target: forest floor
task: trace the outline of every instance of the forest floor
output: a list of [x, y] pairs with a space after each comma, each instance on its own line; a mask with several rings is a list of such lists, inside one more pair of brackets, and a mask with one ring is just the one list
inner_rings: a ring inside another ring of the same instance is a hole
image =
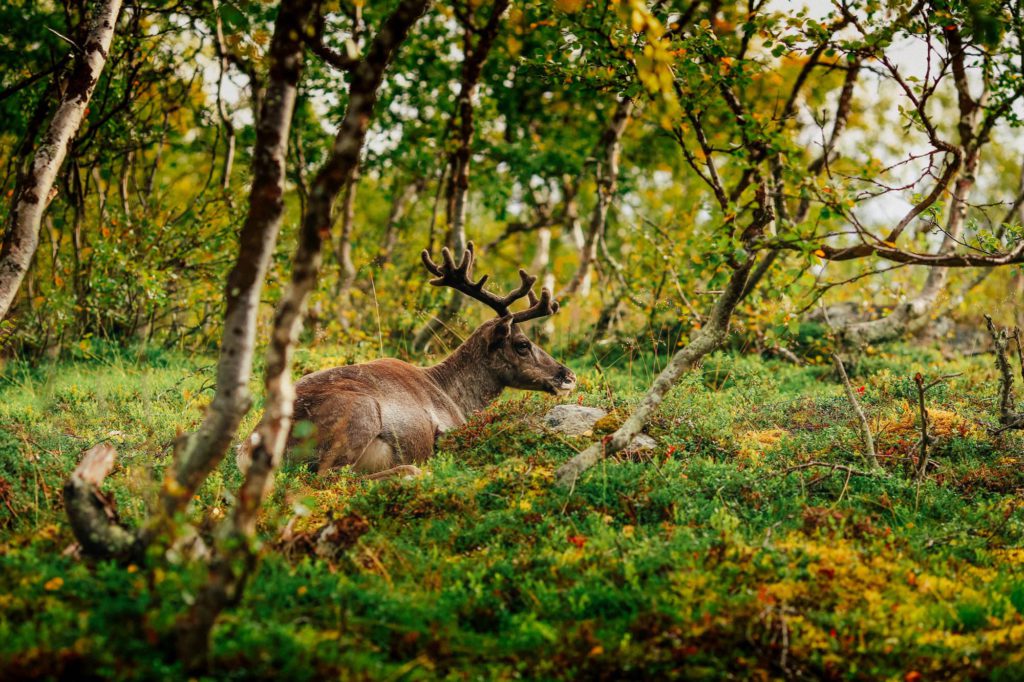
[[[556, 399], [513, 392], [463, 428], [443, 437], [422, 478], [367, 482], [344, 470], [321, 478], [286, 465], [261, 519], [264, 558], [240, 606], [224, 614], [215, 632], [213, 672], [217, 678], [346, 679], [613, 679], [642, 678], [1024, 679], [1024, 439], [1019, 432], [994, 438], [984, 428], [995, 421], [995, 372], [991, 354], [949, 361], [934, 351], [897, 346], [864, 359], [852, 378], [875, 431], [884, 471], [861, 476], [832, 464], [867, 472], [856, 420], [826, 361], [806, 367], [729, 354], [715, 355], [674, 390], [649, 430], [658, 448], [602, 463], [566, 492], [552, 486], [555, 468], [589, 441], [543, 433], [536, 424]], [[106, 483], [126, 521], [139, 524], [151, 502], [177, 432], [195, 427], [212, 392], [213, 360], [158, 351], [83, 352], [81, 359], [54, 363], [9, 362], [0, 371], [0, 679], [59, 675], [171, 680], [183, 675], [160, 645], [205, 575], [199, 565], [170, 561], [147, 567], [83, 561], [64, 551], [74, 542], [60, 504], [62, 485], [83, 450], [106, 439], [118, 447], [118, 465]], [[614, 410], [600, 428], [614, 428], [666, 358], [589, 355], [569, 360], [582, 385], [568, 400]], [[921, 485], [905, 477], [902, 462], [918, 441], [915, 376], [918, 371], [930, 378], [962, 372], [928, 392], [937, 467]], [[230, 456], [205, 484], [193, 503], [196, 518], [222, 517], [240, 477]], [[346, 350], [300, 354], [301, 371], [347, 362]], [[334, 532], [317, 554], [312, 532], [334, 518]]]

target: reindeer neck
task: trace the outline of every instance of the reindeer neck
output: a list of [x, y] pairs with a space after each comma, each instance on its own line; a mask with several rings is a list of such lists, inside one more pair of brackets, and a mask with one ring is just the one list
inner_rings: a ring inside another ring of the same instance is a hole
[[465, 418], [485, 408], [499, 396], [505, 387], [486, 367], [484, 355], [485, 351], [483, 338], [474, 333], [441, 363], [423, 370], [461, 410]]

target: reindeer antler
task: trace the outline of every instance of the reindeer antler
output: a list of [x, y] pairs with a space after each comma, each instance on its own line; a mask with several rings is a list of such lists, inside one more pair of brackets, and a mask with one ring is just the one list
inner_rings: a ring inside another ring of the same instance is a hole
[[533, 292], [532, 288], [537, 278], [520, 269], [519, 274], [521, 282], [517, 288], [505, 296], [499, 296], [482, 288], [489, 276], [484, 274], [475, 282], [471, 279], [475, 256], [474, 244], [470, 241], [460, 261], [457, 265], [448, 247], [442, 249], [443, 264], [439, 265], [432, 260], [428, 251], [424, 249], [421, 253], [421, 258], [426, 269], [437, 277], [429, 282], [435, 286], [447, 286], [489, 306], [501, 317], [511, 314], [508, 306], [526, 296], [531, 306], [527, 309], [513, 314], [513, 321], [517, 323], [553, 314], [558, 310], [558, 303], [552, 300], [550, 291], [544, 288], [539, 299]]
[[512, 315], [514, 323], [519, 323], [538, 318], [555, 314], [559, 308], [559, 304], [553, 300], [551, 292], [546, 288], [542, 288], [540, 299], [538, 299], [531, 289], [528, 293], [528, 299], [531, 307]]

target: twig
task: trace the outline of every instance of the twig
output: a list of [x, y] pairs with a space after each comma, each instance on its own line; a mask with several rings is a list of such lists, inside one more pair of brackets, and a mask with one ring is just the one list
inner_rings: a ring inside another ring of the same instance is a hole
[[82, 50], [80, 46], [70, 38], [47, 26], [44, 26], [45, 29], [59, 38], [70, 45], [77, 53], [82, 53]]
[[869, 477], [874, 476], [877, 472], [865, 471], [859, 470], [849, 466], [841, 464], [818, 461], [812, 461], [789, 467], [777, 473], [776, 475], [785, 475], [796, 471], [803, 470], [815, 467], [827, 468], [833, 471], [841, 471], [845, 472], [850, 476], [864, 476]]
[[942, 375], [926, 385], [924, 390], [927, 391], [946, 380], [957, 377], [962, 376], [963, 372], [959, 372], [950, 374]]
[[1024, 348], [1022, 348], [1021, 337], [1021, 331], [1019, 327], [1015, 327], [1013, 331], [1012, 336], [1015, 342], [1017, 350], [1018, 359], [1020, 366], [1022, 381], [1024, 381]]
[[1015, 329], [1012, 335], [1005, 329], [997, 329], [991, 317], [986, 313], [985, 317], [988, 329], [993, 341], [993, 349], [996, 356], [996, 365], [1000, 374], [999, 385], [999, 415], [998, 420], [1001, 428], [991, 431], [995, 435], [1011, 429], [1024, 428], [1024, 414], [1015, 413], [1015, 402], [1013, 392], [1013, 373], [1007, 354], [1010, 337], [1015, 340], [1019, 356], [1022, 363], [1022, 376], [1024, 376], [1024, 353], [1021, 349], [1019, 329]]
[[920, 417], [920, 424], [921, 436], [919, 444], [919, 453], [915, 478], [919, 484], [924, 477], [927, 469], [928, 461], [927, 453], [928, 447], [933, 441], [933, 437], [928, 433], [928, 416], [925, 404], [925, 394], [927, 390], [922, 373], [917, 373], [914, 377], [914, 381], [917, 386], [918, 390]]
[[833, 353], [832, 357], [838, 373], [841, 379], [847, 397], [861, 425], [862, 434], [865, 450], [864, 456], [875, 469], [881, 467], [874, 447], [874, 442], [869, 423], [864, 412], [859, 403], [850, 382], [843, 363], [837, 352]]
[[852, 477], [852, 473], [848, 471], [844, 483], [844, 485], [839, 496], [834, 504], [833, 503], [833, 508], [841, 502], [845, 495], [848, 490], [850, 481]]

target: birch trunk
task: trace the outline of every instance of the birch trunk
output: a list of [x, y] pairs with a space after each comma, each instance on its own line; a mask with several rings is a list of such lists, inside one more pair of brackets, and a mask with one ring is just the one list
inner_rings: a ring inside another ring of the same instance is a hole
[[106, 0], [97, 4], [93, 21], [61, 101], [36, 151], [31, 166], [16, 188], [6, 235], [0, 248], [0, 321], [6, 318], [38, 246], [40, 228], [43, 214], [53, 195], [54, 182], [72, 141], [80, 127], [93, 92], [106, 62], [122, 2], [118, 0]]
[[[721, 347], [727, 339], [733, 312], [742, 299], [755, 259], [752, 254], [744, 262], [736, 265], [723, 291], [716, 300], [710, 314], [688, 344], [677, 352], [656, 378], [636, 409], [614, 433], [577, 454], [556, 471], [556, 484], [571, 488], [583, 473], [604, 458], [624, 450], [643, 429], [652, 415], [683, 374], [698, 364], [705, 356]], [[744, 241], [749, 244], [757, 241], [776, 218], [763, 184], [757, 192], [758, 207], [751, 223], [744, 233]]]
[[[97, 505], [100, 484], [106, 474], [72, 477], [65, 489], [65, 503], [75, 535], [89, 554], [120, 557], [140, 551], [160, 534], [170, 543], [174, 536], [173, 516], [185, 509], [200, 484], [224, 456], [251, 401], [248, 385], [251, 373], [256, 323], [260, 293], [275, 245], [283, 210], [285, 153], [303, 54], [302, 34], [315, 0], [285, 0], [280, 9], [271, 48], [270, 84], [258, 127], [252, 167], [253, 179], [246, 220], [241, 231], [239, 251], [226, 286], [226, 307], [215, 397], [199, 429], [177, 441], [175, 465], [169, 469], [161, 490], [159, 512], [139, 534], [130, 534]], [[139, 540], [129, 543], [126, 535], [135, 535]]]
[[407, 212], [409, 206], [416, 199], [423, 187], [423, 182], [421, 178], [409, 183], [394, 194], [385, 228], [382, 249], [373, 264], [377, 267], [381, 267], [390, 261], [397, 243], [401, 224]]
[[229, 62], [221, 17], [219, 10], [220, 5], [219, 0], [213, 0], [212, 7], [214, 15], [215, 45], [219, 63], [219, 70], [216, 95], [217, 101], [217, 108], [225, 133], [226, 148], [222, 167], [221, 188], [224, 193], [229, 206], [233, 205], [232, 197], [228, 194], [233, 168], [236, 144], [236, 135], [234, 126], [223, 97], [223, 82], [228, 73]]
[[[978, 101], [972, 98], [967, 74], [966, 53], [959, 31], [954, 29], [944, 32], [950, 54], [950, 62], [957, 98], [959, 116], [957, 122], [959, 141], [957, 150], [963, 160], [954, 184], [942, 242], [937, 254], [952, 252], [959, 242], [966, 220], [969, 197], [974, 186], [982, 146], [987, 142], [987, 134], [982, 117], [984, 103], [988, 94], [984, 91]], [[858, 346], [897, 338], [909, 332], [918, 332], [930, 322], [949, 280], [950, 268], [932, 267], [918, 296], [895, 307], [892, 313], [883, 318], [851, 324], [840, 330], [840, 338], [849, 345]], [[938, 188], [949, 191], [939, 183]]]
[[[551, 267], [552, 229], [546, 226], [538, 229], [535, 257], [531, 265], [531, 272], [539, 273], [542, 288], [546, 288], [550, 291], [554, 291], [555, 283], [555, 278]], [[539, 337], [544, 340], [549, 339], [554, 335], [555, 329], [553, 317], [549, 316], [545, 318], [539, 329]]]
[[[451, 172], [449, 210], [449, 231], [446, 240], [457, 262], [461, 258], [467, 244], [466, 227], [466, 218], [472, 143], [475, 132], [473, 98], [478, 86], [482, 70], [499, 30], [501, 17], [508, 7], [510, 0], [495, 0], [488, 23], [481, 29], [465, 26], [465, 56], [460, 81], [460, 89], [456, 104], [458, 127], [458, 145], [450, 161]], [[414, 337], [412, 344], [414, 350], [423, 351], [434, 338], [461, 309], [464, 297], [454, 292], [447, 305], [437, 315], [430, 318]], [[478, 33], [479, 37], [475, 45], [472, 44], [471, 36]]]
[[[579, 178], [564, 177], [563, 188], [565, 195], [565, 205], [564, 218], [566, 233], [566, 238], [573, 245], [577, 252], [582, 254], [586, 245], [586, 234], [583, 229], [579, 213], [579, 206], [577, 202], [577, 196], [579, 184]], [[592, 272], [589, 268], [579, 285], [577, 293], [584, 298], [590, 294]]]
[[336, 249], [336, 257], [339, 264], [339, 273], [336, 290], [337, 314], [343, 328], [348, 329], [350, 320], [343, 313], [351, 308], [350, 292], [357, 276], [357, 272], [352, 257], [352, 236], [355, 213], [355, 200], [359, 177], [357, 168], [345, 187], [341, 215], [341, 228]]
[[271, 47], [269, 81], [257, 129], [257, 137], [252, 166], [253, 177], [246, 220], [241, 230], [239, 251], [226, 285], [226, 304], [215, 395], [200, 427], [177, 442], [175, 465], [168, 473], [161, 491], [161, 513], [151, 531], [161, 528], [170, 533], [173, 516], [185, 509], [203, 480], [221, 462], [237, 432], [240, 422], [251, 406], [250, 382], [255, 342], [256, 325], [261, 291], [276, 244], [284, 208], [285, 173], [287, 144], [302, 66], [303, 46], [301, 36], [309, 22], [314, 0], [284, 0], [279, 11]]
[[[315, 285], [322, 259], [323, 241], [329, 236], [332, 206], [339, 192], [354, 177], [369, 125], [373, 118], [384, 73], [413, 26], [426, 11], [431, 0], [403, 0], [383, 24], [371, 43], [366, 56], [352, 67], [347, 109], [329, 155], [313, 182], [308, 206], [300, 229], [290, 283], [277, 308], [267, 358], [265, 378], [266, 396], [265, 412], [251, 439], [251, 463], [246, 473], [232, 515], [219, 530], [218, 550], [207, 581], [190, 610], [178, 623], [178, 651], [188, 668], [201, 670], [207, 659], [210, 632], [220, 612], [240, 599], [246, 582], [255, 567], [257, 558], [253, 540], [258, 510], [272, 486], [273, 474], [281, 458], [290, 428], [295, 398], [290, 369], [294, 347], [303, 325], [308, 297]], [[297, 40], [303, 31], [291, 31]]]
[[615, 194], [618, 179], [622, 137], [630, 119], [633, 109], [633, 102], [627, 98], [619, 100], [611, 121], [601, 137], [600, 152], [602, 156], [597, 165], [597, 192], [596, 199], [583, 245], [580, 249], [579, 264], [573, 277], [566, 286], [556, 297], [563, 305], [570, 298], [582, 290], [585, 282], [589, 290], [590, 271], [597, 254], [598, 242], [606, 227], [608, 211]]
[[[846, 344], [856, 347], [898, 338], [908, 333], [916, 333], [928, 325], [947, 286], [951, 269], [944, 267], [931, 267], [921, 291], [913, 298], [896, 306], [890, 314], [883, 318], [850, 324], [841, 331], [841, 337]], [[945, 236], [937, 253], [948, 253], [954, 249], [960, 239], [966, 221], [967, 203], [975, 181], [975, 173], [979, 161], [980, 151], [977, 147], [968, 150], [960, 177], [955, 181], [945, 228]]]
[[651, 416], [683, 374], [698, 364], [702, 358], [719, 348], [727, 339], [732, 313], [740, 300], [753, 264], [753, 258], [748, 258], [747, 262], [733, 272], [724, 292], [720, 294], [704, 325], [687, 345], [675, 354], [666, 367], [656, 378], [639, 405], [620, 427], [608, 438], [593, 444], [561, 466], [556, 472], [557, 485], [571, 488], [582, 474], [601, 460], [625, 449], [642, 430]]

